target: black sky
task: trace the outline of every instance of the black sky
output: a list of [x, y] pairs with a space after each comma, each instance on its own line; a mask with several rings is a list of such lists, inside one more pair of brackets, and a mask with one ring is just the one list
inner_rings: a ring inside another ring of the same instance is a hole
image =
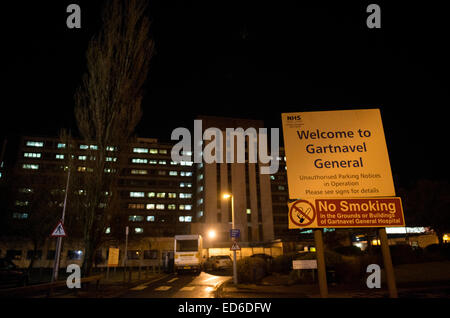
[[[168, 140], [173, 129], [180, 126], [189, 127], [196, 115], [214, 115], [263, 119], [267, 127], [281, 127], [280, 112], [364, 108], [381, 108], [393, 172], [403, 178], [428, 177], [447, 177], [448, 128], [447, 109], [450, 103], [448, 84], [449, 65], [448, 34], [446, 27], [446, 10], [435, 3], [424, 2], [419, 6], [407, 1], [309, 1], [187, 1], [151, 1], [149, 12], [157, 53], [152, 61], [143, 104], [144, 116], [137, 130], [139, 136], [154, 137]], [[88, 40], [100, 28], [100, 1], [17, 1], [2, 7], [2, 47], [7, 56], [3, 58], [3, 107], [0, 136], [24, 134], [55, 135], [62, 126], [76, 130], [73, 113], [73, 94], [85, 69], [84, 56]], [[66, 27], [66, 6], [71, 3], [79, 3], [82, 11], [82, 28], [70, 30]], [[372, 2], [381, 5], [382, 29], [366, 28], [366, 6]]]

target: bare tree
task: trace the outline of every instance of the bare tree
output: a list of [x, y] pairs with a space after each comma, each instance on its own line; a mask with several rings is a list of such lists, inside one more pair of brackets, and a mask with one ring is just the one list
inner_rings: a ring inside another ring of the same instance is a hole
[[[111, 200], [118, 197], [117, 188], [117, 177], [120, 173], [121, 160], [126, 160], [126, 157], [120, 158], [117, 154], [124, 153], [125, 147], [142, 115], [141, 102], [143, 98], [143, 86], [147, 78], [149, 63], [155, 46], [149, 36], [150, 21], [146, 15], [147, 2], [143, 1], [108, 0], [102, 16], [103, 27], [98, 35], [90, 41], [87, 51], [87, 72], [83, 78], [81, 87], [77, 91], [75, 97], [75, 114], [79, 130], [87, 144], [97, 147], [90, 152], [91, 159], [84, 169], [86, 173], [80, 181], [84, 186], [85, 194], [79, 206], [80, 219], [82, 223], [85, 246], [85, 256], [83, 266], [85, 274], [89, 273], [93, 263], [93, 257], [100, 241], [99, 237], [108, 219], [108, 214], [98, 206], [104, 206], [105, 192], [109, 198], [106, 206], [111, 206]], [[116, 157], [118, 162], [107, 161], [107, 157]], [[119, 152], [107, 152], [113, 148]]]

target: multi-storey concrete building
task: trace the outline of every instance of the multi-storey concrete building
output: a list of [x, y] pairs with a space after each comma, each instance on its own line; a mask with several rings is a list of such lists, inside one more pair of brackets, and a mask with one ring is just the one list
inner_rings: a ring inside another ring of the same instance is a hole
[[[235, 228], [240, 229], [240, 242], [266, 242], [274, 240], [270, 175], [260, 173], [260, 163], [250, 163], [246, 154], [245, 163], [229, 163], [225, 160], [221, 163], [216, 162], [210, 163], [201, 163], [197, 165], [196, 178], [196, 208], [198, 221], [195, 225], [196, 230], [206, 237], [205, 246], [228, 246], [230, 242], [230, 231], [232, 223], [231, 199], [225, 200], [222, 196], [227, 193], [233, 195], [234, 207]], [[211, 127], [217, 128], [225, 134], [226, 128], [253, 128], [258, 129], [263, 127], [263, 121], [216, 117], [199, 117], [202, 121], [202, 126], [204, 130]], [[223, 154], [229, 141], [224, 139], [223, 146]], [[248, 140], [245, 144], [245, 150], [248, 155]], [[216, 235], [212, 237], [207, 233], [215, 233]]]
[[[171, 160], [170, 152], [172, 145], [168, 143], [160, 143], [157, 139], [145, 138], [137, 138], [121, 155], [121, 172], [118, 182], [120, 201], [119, 205], [121, 220], [120, 224], [129, 225], [131, 234], [150, 236], [170, 236], [190, 232], [190, 224], [193, 220], [193, 171], [192, 162], [186, 161], [176, 163]], [[31, 212], [28, 197], [41, 184], [53, 178], [54, 187], [51, 191], [57, 204], [62, 204], [62, 194], [65, 190], [65, 182], [68, 168], [64, 149], [68, 146], [57, 138], [27, 137], [21, 137], [17, 160], [13, 173], [16, 177], [12, 184], [11, 217], [17, 219], [27, 219]], [[72, 148], [73, 168], [75, 174], [89, 173], [89, 160], [95, 160], [96, 144], [87, 144], [81, 141], [75, 141]], [[113, 163], [113, 167], [119, 156], [118, 150], [110, 146], [106, 160]], [[85, 189], [70, 189], [79, 195], [83, 195]], [[105, 173], [110, 173], [112, 168], [105, 168]]]

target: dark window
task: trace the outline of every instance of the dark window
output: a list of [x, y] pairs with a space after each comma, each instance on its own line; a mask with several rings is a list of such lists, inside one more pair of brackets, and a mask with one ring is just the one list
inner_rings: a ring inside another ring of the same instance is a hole
[[160, 251], [156, 250], [144, 250], [144, 259], [158, 259], [158, 254], [159, 254], [158, 252]]
[[22, 251], [20, 250], [7, 250], [6, 254], [6, 258], [12, 260], [20, 260], [22, 256]]
[[33, 250], [29, 250], [28, 249], [26, 258], [29, 260], [31, 260], [34, 254], [34, 259], [36, 260], [40, 260], [42, 257], [42, 250], [35, 251]]
[[176, 245], [176, 251], [179, 252], [185, 252], [198, 251], [198, 241], [196, 240], [177, 240]]

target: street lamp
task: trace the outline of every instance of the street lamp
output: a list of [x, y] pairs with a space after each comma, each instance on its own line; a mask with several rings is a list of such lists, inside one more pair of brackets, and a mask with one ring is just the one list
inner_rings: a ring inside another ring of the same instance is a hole
[[[227, 199], [231, 198], [231, 203], [232, 223], [232, 230], [236, 229], [235, 228], [235, 223], [234, 204], [234, 197], [232, 194], [228, 193], [224, 193], [222, 196], [223, 199]], [[236, 286], [237, 283], [237, 277], [236, 254], [236, 250], [233, 250], [233, 281]]]
[[215, 239], [217, 234], [215, 230], [214, 229], [210, 229], [212, 230], [209, 230], [207, 234], [209, 239]]

